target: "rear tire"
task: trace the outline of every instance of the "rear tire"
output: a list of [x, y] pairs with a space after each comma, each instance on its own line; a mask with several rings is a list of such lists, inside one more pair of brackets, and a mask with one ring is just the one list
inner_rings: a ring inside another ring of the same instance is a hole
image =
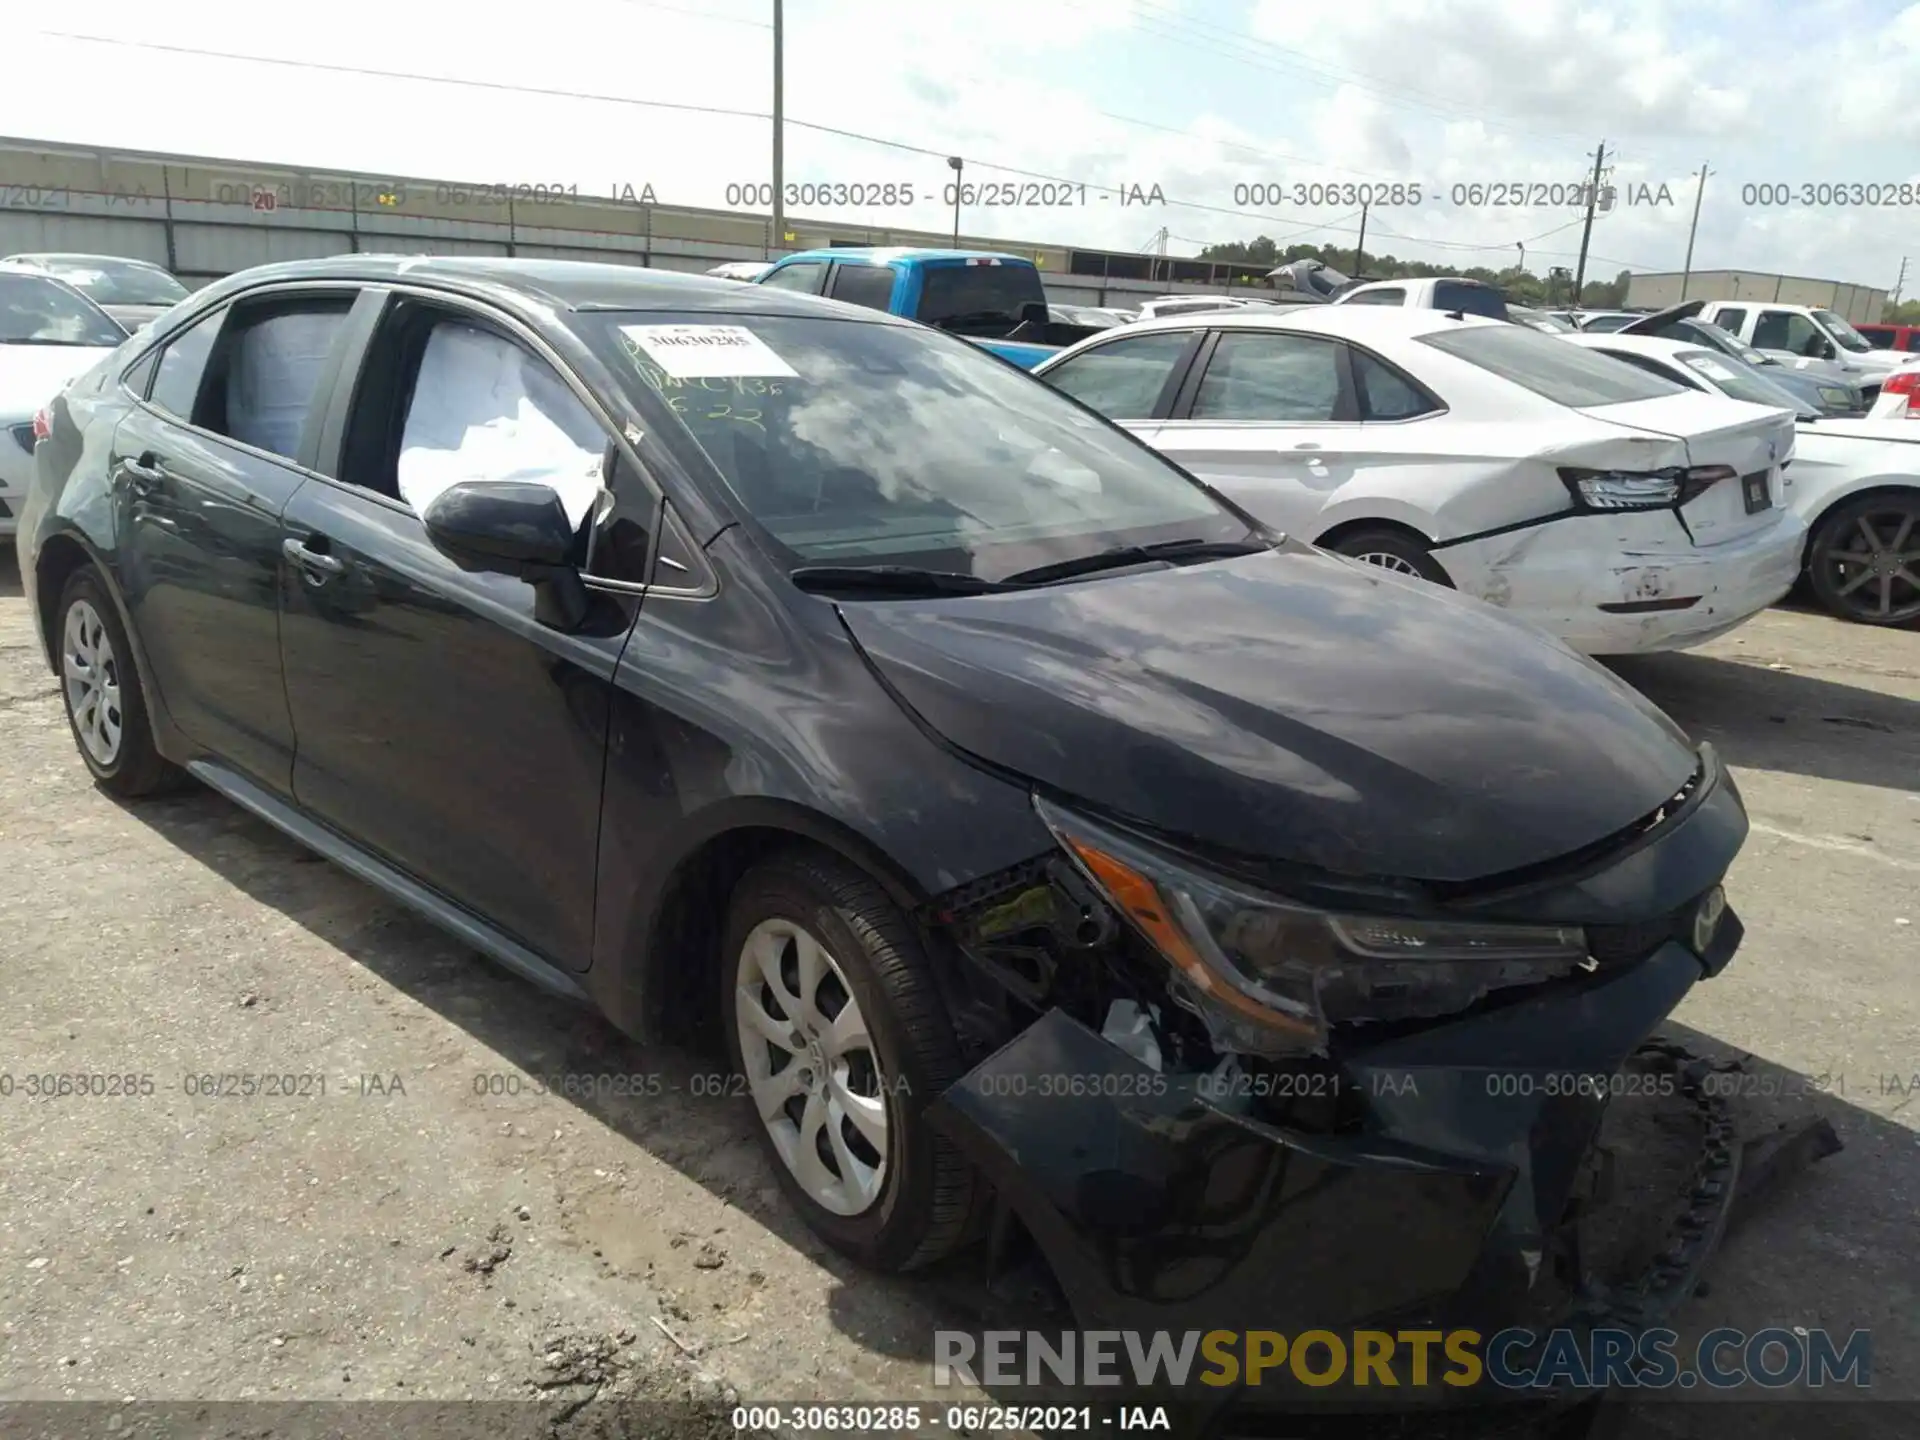
[[835, 1248], [875, 1270], [902, 1271], [936, 1261], [973, 1236], [981, 1184], [956, 1148], [928, 1124], [924, 1111], [967, 1067], [927, 956], [906, 916], [866, 874], [828, 851], [799, 846], [763, 861], [742, 878], [732, 895], [721, 956], [721, 1006], [726, 1043], [782, 1188], [808, 1225]]
[[1386, 527], [1354, 531], [1341, 537], [1329, 547], [1337, 553], [1398, 573], [1407, 574], [1447, 588], [1455, 588], [1451, 579], [1423, 542], [1401, 531]]
[[67, 580], [58, 605], [53, 633], [60, 672], [62, 698], [78, 750], [97, 784], [115, 795], [132, 799], [173, 787], [183, 774], [158, 753], [132, 648], [104, 580], [92, 567], [82, 567]]
[[1828, 612], [1847, 621], [1878, 626], [1904, 625], [1920, 619], [1920, 491], [1896, 491], [1863, 496], [1837, 506], [1817, 524], [1808, 547], [1807, 580], [1818, 603]]

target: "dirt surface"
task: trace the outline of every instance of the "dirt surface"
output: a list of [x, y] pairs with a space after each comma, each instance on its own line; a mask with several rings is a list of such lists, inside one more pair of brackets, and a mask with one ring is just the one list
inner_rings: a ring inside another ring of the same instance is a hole
[[[0, 942], [8, 1017], [0, 1061], [16, 1092], [0, 1100], [0, 1399], [12, 1401], [498, 1401], [486, 1433], [588, 1434], [599, 1416], [642, 1416], [600, 1432], [688, 1436], [730, 1433], [734, 1400], [955, 1400], [930, 1382], [932, 1329], [976, 1323], [986, 1301], [975, 1258], [907, 1284], [861, 1273], [813, 1241], [783, 1205], [736, 1101], [713, 1096], [714, 1061], [692, 1053], [644, 1053], [595, 1018], [502, 973], [209, 791], [122, 807], [90, 784], [31, 636], [10, 555], [0, 575]], [[1920, 1041], [1920, 633], [1878, 633], [1778, 610], [1698, 654], [1651, 658], [1617, 668], [1731, 762], [1754, 820], [1753, 835], [1728, 885], [1748, 938], [1730, 969], [1687, 999], [1677, 1036], [1749, 1062], [1752, 1119], [1828, 1114], [1848, 1149], [1787, 1184], [1725, 1246], [1685, 1325], [1870, 1327], [1875, 1395], [1920, 1400], [1920, 1153], [1915, 1137]], [[1911, 1434], [1911, 1407], [1821, 1406], [1822, 1433]], [[36, 1073], [120, 1078], [91, 1085], [134, 1092], [26, 1099], [19, 1082]], [[1631, 1434], [1683, 1433], [1697, 1405], [1633, 1412]], [[597, 1076], [601, 1093], [568, 1095], [567, 1076]]]

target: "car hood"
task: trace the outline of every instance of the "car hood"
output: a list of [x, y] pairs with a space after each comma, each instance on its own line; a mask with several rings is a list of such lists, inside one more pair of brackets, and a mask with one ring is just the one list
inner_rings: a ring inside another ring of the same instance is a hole
[[1545, 635], [1461, 595], [1290, 543], [1279, 552], [1185, 568], [1111, 575], [1005, 595], [842, 603], [843, 620], [883, 680], [919, 719], [955, 747], [1053, 790], [1198, 843], [1343, 874], [1470, 882], [1567, 855], [1626, 829], [1676, 795], [1695, 770], [1698, 756], [1671, 720], [1609, 673]]
[[9, 416], [29, 416], [53, 399], [67, 382], [113, 352], [114, 347], [66, 345], [0, 344], [0, 413]]

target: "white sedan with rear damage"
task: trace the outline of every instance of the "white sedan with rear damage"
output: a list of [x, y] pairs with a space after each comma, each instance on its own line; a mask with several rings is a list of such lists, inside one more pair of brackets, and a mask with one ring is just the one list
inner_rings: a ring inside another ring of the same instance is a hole
[[1785, 595], [1798, 573], [1806, 526], [1782, 501], [1782, 470], [1796, 444], [1792, 416], [1678, 384], [1532, 329], [1454, 311], [1346, 305], [1274, 311], [1250, 309], [1142, 322], [1071, 346], [1033, 372], [1124, 427], [1269, 524], [1349, 556], [1456, 588], [1525, 618], [1589, 655], [1689, 649], [1727, 632]]
[[1832, 418], [1811, 409], [1799, 397], [1776, 386], [1768, 373], [1694, 345], [1654, 337], [1580, 334], [1562, 337], [1567, 341], [1622, 360], [1682, 384], [1794, 413], [1798, 430], [1794, 460], [1785, 477], [1786, 504], [1809, 526], [1804, 561], [1810, 588], [1822, 607], [1843, 619], [1884, 626], [1903, 626], [1920, 620], [1920, 425], [1906, 419]]

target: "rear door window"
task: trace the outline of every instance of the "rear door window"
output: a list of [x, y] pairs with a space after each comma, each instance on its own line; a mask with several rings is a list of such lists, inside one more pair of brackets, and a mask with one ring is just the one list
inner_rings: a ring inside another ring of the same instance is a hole
[[1509, 318], [1506, 303], [1500, 292], [1485, 286], [1453, 281], [1442, 280], [1436, 282], [1434, 292], [1434, 308], [1444, 311], [1456, 311], [1504, 320]]
[[1151, 419], [1166, 386], [1186, 352], [1195, 331], [1164, 331], [1130, 337], [1096, 346], [1056, 366], [1041, 377], [1056, 388], [1113, 420]]
[[196, 323], [170, 340], [160, 353], [148, 398], [152, 405], [185, 422], [191, 422], [208, 359], [221, 327], [222, 312]]
[[1342, 418], [1339, 348], [1335, 342], [1317, 337], [1280, 333], [1222, 332], [1197, 390], [1189, 418], [1193, 420], [1308, 423], [1329, 422]]
[[1403, 288], [1390, 287], [1381, 289], [1356, 292], [1341, 304], [1402, 306], [1405, 302], [1406, 293]]
[[863, 264], [836, 264], [827, 292], [830, 298], [884, 312], [890, 311], [896, 276], [891, 266]]
[[1715, 324], [1733, 334], [1740, 335], [1745, 325], [1747, 312], [1745, 308], [1720, 308], [1712, 317], [1711, 323]]
[[1349, 347], [1362, 420], [1379, 422], [1411, 419], [1443, 408], [1408, 377], [1367, 352]]
[[923, 323], [963, 332], [1009, 328], [1021, 320], [1023, 307], [1033, 304], [1046, 305], [1046, 296], [1037, 272], [1028, 264], [978, 262], [930, 263], [922, 268], [922, 290], [915, 318]]
[[193, 423], [256, 449], [297, 462], [334, 349], [341, 338], [353, 299], [352, 295], [259, 300], [234, 305], [213, 346], [205, 379], [194, 404]]

